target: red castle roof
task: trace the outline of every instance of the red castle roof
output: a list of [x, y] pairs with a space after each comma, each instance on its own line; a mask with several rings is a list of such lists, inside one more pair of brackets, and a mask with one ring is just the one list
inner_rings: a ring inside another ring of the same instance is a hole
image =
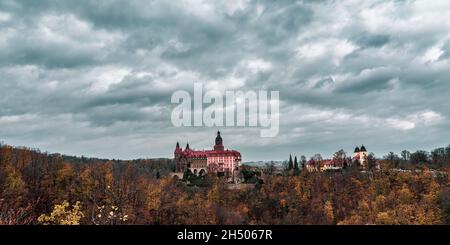
[[200, 150], [184, 149], [186, 150], [182, 151], [183, 156], [188, 157], [199, 157], [218, 156], [232, 156], [239, 157], [241, 156], [240, 152], [233, 150]]
[[196, 150], [190, 149], [189, 144], [187, 144], [185, 149], [184, 150], [180, 147], [178, 141], [175, 150], [175, 154], [179, 154], [185, 157], [194, 157], [198, 158], [202, 157], [223, 156], [230, 156], [241, 157], [241, 156], [240, 152], [233, 150], [224, 149], [223, 145], [223, 141], [220, 135], [220, 133], [218, 130], [213, 151], [211, 150]]

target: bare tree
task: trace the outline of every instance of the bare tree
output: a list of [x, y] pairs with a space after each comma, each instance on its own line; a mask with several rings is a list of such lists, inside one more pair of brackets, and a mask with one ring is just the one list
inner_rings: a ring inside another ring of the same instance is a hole
[[409, 161], [411, 153], [409, 151], [405, 150], [404, 149], [401, 153], [401, 156], [404, 161]]

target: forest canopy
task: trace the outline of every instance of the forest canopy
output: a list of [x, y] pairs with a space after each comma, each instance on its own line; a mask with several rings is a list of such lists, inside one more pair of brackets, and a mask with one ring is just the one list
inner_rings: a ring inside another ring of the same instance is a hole
[[[76, 157], [44, 153], [36, 150], [0, 145], [0, 224], [101, 224], [105, 225], [124, 224], [388, 224], [450, 224], [449, 178], [449, 159], [445, 157], [446, 149], [426, 154], [426, 159], [419, 153], [405, 154], [408, 158], [389, 154], [382, 159], [382, 169], [363, 172], [351, 168], [335, 172], [317, 172], [297, 171], [293, 174], [264, 174], [264, 181], [252, 181], [261, 176], [246, 169], [248, 184], [256, 183], [252, 189], [229, 189], [223, 178], [212, 175], [205, 176], [207, 180], [203, 186], [187, 185], [182, 181], [171, 178], [169, 174], [175, 169], [171, 159], [142, 159], [129, 161]], [[397, 171], [403, 167], [414, 171]], [[431, 166], [438, 167], [440, 171], [430, 170]]]

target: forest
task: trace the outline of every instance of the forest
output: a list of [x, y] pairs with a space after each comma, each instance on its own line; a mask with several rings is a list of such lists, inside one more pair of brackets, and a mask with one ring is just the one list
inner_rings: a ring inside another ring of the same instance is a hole
[[368, 224], [393, 225], [425, 224], [429, 225], [450, 224], [450, 197], [449, 182], [450, 162], [445, 147], [438, 151], [411, 153], [407, 158], [391, 153], [381, 159], [382, 166], [381, 170], [360, 171], [354, 167], [335, 172], [315, 172], [299, 171], [294, 174], [286, 170], [283, 174], [266, 174], [264, 181], [257, 181], [254, 188], [248, 189], [228, 190], [223, 178], [207, 174], [202, 186], [190, 185], [168, 176], [175, 168], [171, 159], [143, 159], [128, 161], [65, 156], [58, 154], [43, 153], [36, 149], [20, 148], [2, 144], [0, 148], [0, 225], [30, 224], [53, 225], [81, 225], [176, 224], [266, 224], [270, 225], [289, 224], [364, 225]]

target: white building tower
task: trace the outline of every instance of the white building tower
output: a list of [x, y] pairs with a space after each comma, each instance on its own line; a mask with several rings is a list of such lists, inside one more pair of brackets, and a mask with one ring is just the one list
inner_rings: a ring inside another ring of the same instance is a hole
[[358, 161], [361, 165], [361, 167], [365, 169], [367, 166], [368, 153], [364, 145], [363, 144], [360, 148], [358, 147], [355, 148], [354, 155], [354, 159]]

